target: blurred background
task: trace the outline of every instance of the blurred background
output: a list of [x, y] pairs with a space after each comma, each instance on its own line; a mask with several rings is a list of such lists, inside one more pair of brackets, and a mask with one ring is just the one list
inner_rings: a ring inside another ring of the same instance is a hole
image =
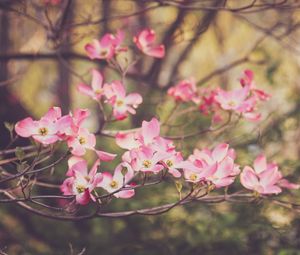
[[[227, 141], [238, 151], [238, 164], [249, 164], [263, 150], [270, 159], [279, 163], [281, 171], [293, 181], [299, 182], [300, 130], [299, 126], [300, 116], [300, 4], [298, 0], [247, 0], [243, 1], [233, 0], [67, 0], [56, 1], [36, 0], [0, 0], [0, 148], [5, 148], [10, 141], [9, 133], [4, 126], [4, 122], [14, 123], [28, 116], [39, 118], [53, 105], [62, 107], [64, 114], [78, 107], [89, 108], [93, 114], [88, 121], [89, 131], [96, 131], [99, 124], [97, 105], [91, 100], [76, 91], [76, 85], [84, 81], [89, 83], [91, 79], [90, 70], [95, 67], [104, 72], [107, 82], [121, 77], [103, 61], [88, 59], [83, 46], [95, 38], [99, 38], [106, 33], [123, 29], [126, 34], [125, 44], [132, 44], [132, 37], [143, 28], [148, 27], [155, 29], [159, 41], [166, 46], [166, 58], [156, 59], [145, 56], [129, 70], [126, 80], [129, 91], [136, 91], [143, 95], [144, 101], [135, 114], [124, 121], [111, 123], [106, 128], [116, 130], [138, 127], [143, 120], [150, 120], [154, 115], [165, 121], [176, 103], [165, 94], [168, 88], [184, 78], [194, 77], [199, 87], [232, 89], [239, 87], [239, 79], [245, 69], [254, 70], [256, 85], [273, 96], [262, 108], [263, 119], [258, 123], [242, 121], [221, 133], [208, 134], [176, 143], [186, 156], [195, 148], [212, 147], [219, 142]], [[290, 210], [281, 208], [266, 201], [262, 203], [242, 204], [223, 203], [212, 205], [197, 203], [175, 208], [168, 213], [158, 216], [137, 216], [119, 219], [100, 218], [81, 222], [59, 222], [32, 215], [12, 204], [1, 204], [0, 209], [0, 253], [12, 255], [37, 254], [177, 254], [269, 254], [292, 255], [300, 254], [300, 215]], [[173, 181], [140, 190], [133, 199], [111, 202], [110, 210], [116, 211], [162, 204], [178, 198]], [[196, 109], [172, 119], [163, 132], [173, 135], [191, 132], [210, 125], [210, 116], [204, 116]], [[112, 138], [98, 137], [97, 146], [111, 152], [122, 153]], [[60, 184], [66, 170], [66, 162], [55, 168], [57, 175], [51, 177], [53, 182]], [[120, 63], [126, 59], [133, 62], [134, 56], [130, 51], [119, 56]], [[116, 163], [101, 165], [106, 170], [112, 170]], [[238, 181], [229, 190], [229, 192], [242, 188]], [[179, 111], [183, 111], [192, 105], [180, 105]], [[299, 200], [299, 191], [293, 191], [295, 201]], [[26, 141], [20, 140], [19, 145], [25, 145]]]

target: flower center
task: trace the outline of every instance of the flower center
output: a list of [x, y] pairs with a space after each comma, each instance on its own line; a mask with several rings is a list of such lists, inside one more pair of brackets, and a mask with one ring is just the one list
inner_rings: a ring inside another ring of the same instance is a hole
[[125, 104], [124, 103], [122, 100], [117, 100], [116, 103], [117, 106], [120, 107]]
[[97, 89], [94, 91], [96, 95], [97, 93], [98, 95], [102, 94], [103, 90], [101, 89]]
[[86, 143], [86, 139], [84, 137], [80, 137], [79, 139], [79, 143], [82, 145]]
[[78, 185], [77, 184], [76, 189], [78, 193], [83, 193], [85, 191], [85, 187], [82, 185]]
[[114, 180], [110, 183], [111, 188], [115, 188], [114, 189], [118, 187], [118, 183]]
[[150, 160], [144, 160], [143, 162], [143, 166], [146, 168], [150, 168], [152, 164]]
[[235, 104], [237, 103], [233, 101], [229, 101], [228, 104], [230, 107], [236, 107], [237, 104]]
[[106, 50], [102, 50], [100, 53], [101, 56], [104, 57], [107, 55], [108, 51]]
[[42, 136], [46, 136], [48, 133], [48, 129], [44, 127], [43, 127], [39, 129], [39, 134]]
[[195, 181], [197, 180], [197, 175], [194, 173], [193, 173], [189, 176], [190, 180]]
[[171, 160], [167, 160], [166, 163], [168, 167], [172, 167], [174, 165], [172, 161]]

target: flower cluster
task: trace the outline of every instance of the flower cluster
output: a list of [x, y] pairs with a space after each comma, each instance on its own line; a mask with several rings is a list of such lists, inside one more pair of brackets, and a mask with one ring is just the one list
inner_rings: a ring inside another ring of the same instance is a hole
[[283, 191], [281, 188], [294, 189], [299, 189], [300, 185], [294, 184], [283, 178], [282, 173], [278, 169], [277, 163], [271, 163], [267, 164], [267, 161], [265, 156], [261, 154], [255, 160], [252, 168], [249, 166], [245, 166], [240, 176], [241, 184], [246, 188], [250, 190], [256, 191], [257, 193], [264, 194], [277, 194]]
[[212, 122], [219, 122], [222, 118], [221, 111], [229, 111], [252, 121], [257, 121], [261, 119], [261, 114], [257, 112], [257, 106], [259, 101], [265, 101], [269, 99], [270, 95], [260, 89], [257, 89], [254, 80], [253, 72], [249, 70], [245, 70], [244, 75], [240, 80], [241, 87], [230, 91], [226, 91], [220, 88], [212, 89], [208, 89], [204, 88], [197, 90], [194, 79], [184, 80], [168, 90], [168, 94], [173, 97], [174, 97], [177, 102], [195, 102], [199, 107], [199, 109], [204, 115], [213, 114]]
[[92, 42], [85, 45], [85, 49], [88, 55], [91, 59], [104, 59], [109, 60], [114, 57], [118, 53], [123, 51], [127, 51], [127, 48], [121, 46], [124, 40], [125, 36], [124, 32], [120, 30], [119, 29], [115, 35], [110, 33], [105, 34], [100, 40], [94, 39]]
[[142, 172], [156, 174], [167, 168], [168, 173], [176, 177], [180, 177], [181, 175], [180, 169], [193, 167], [192, 163], [184, 160], [180, 152], [177, 152], [172, 141], [164, 138], [160, 136], [160, 122], [154, 117], [150, 122], [143, 121], [141, 129], [139, 131], [132, 133], [118, 133], [116, 136], [116, 143], [122, 148], [127, 150], [122, 157], [123, 161], [129, 164], [135, 172]]
[[118, 198], [131, 198], [134, 194], [134, 190], [127, 187], [131, 186], [127, 184], [133, 177], [133, 171], [130, 166], [125, 163], [119, 164], [116, 168], [113, 177], [110, 172], [105, 172], [101, 173], [97, 171], [100, 164], [99, 158], [94, 164], [90, 171], [88, 173], [87, 161], [80, 157], [72, 156], [68, 161], [68, 170], [66, 174], [68, 178], [64, 180], [63, 184], [61, 186], [61, 190], [64, 195], [75, 195], [77, 204], [85, 205], [91, 201], [89, 200], [96, 201], [97, 197], [95, 191], [96, 188], [102, 188], [112, 194]]
[[[92, 59], [103, 59], [108, 61], [110, 60], [119, 53], [123, 51], [123, 52], [128, 50], [128, 47], [123, 47], [122, 45], [125, 39], [125, 33], [119, 29], [115, 35], [110, 33], [105, 34], [102, 38], [98, 39], [94, 39], [92, 42], [85, 45], [85, 49], [88, 55]], [[133, 41], [139, 50], [146, 55], [151, 56], [157, 58], [163, 58], [165, 54], [165, 49], [164, 45], [160, 44], [160, 45], [155, 44], [156, 36], [155, 31], [151, 30], [153, 29], [146, 28], [133, 37]]]
[[36, 141], [45, 146], [56, 143], [58, 141], [65, 141], [67, 144], [72, 154], [78, 156], [84, 156], [87, 150], [95, 151], [99, 158], [100, 159], [106, 161], [112, 160], [116, 155], [95, 149], [96, 143], [96, 138], [94, 134], [89, 132], [87, 128], [83, 127], [84, 120], [90, 115], [89, 111], [85, 109], [78, 109], [74, 111], [74, 114], [70, 113], [67, 115], [62, 116], [61, 109], [58, 107], [53, 107], [39, 120], [34, 120], [30, 117], [24, 119], [16, 123], [15, 130], [19, 136], [27, 138], [32, 137]]
[[[83, 126], [90, 113], [85, 109], [78, 109], [73, 112], [63, 116], [60, 107], [53, 107], [39, 120], [34, 120], [30, 117], [16, 123], [15, 130], [19, 136], [33, 139], [44, 146], [50, 145], [61, 141], [66, 143], [72, 155], [68, 161], [67, 177], [61, 185], [61, 190], [64, 195], [74, 196], [78, 204], [85, 205], [92, 201], [100, 201], [102, 197], [130, 198], [135, 195], [135, 189], [139, 184], [134, 183], [137, 176], [146, 176], [150, 175], [163, 177], [180, 178], [193, 188], [200, 186], [208, 191], [232, 185], [239, 174], [241, 183], [245, 188], [262, 195], [282, 193], [282, 188], [298, 189], [300, 185], [294, 184], [283, 178], [276, 163], [268, 164], [264, 155], [258, 156], [254, 162], [254, 169], [246, 165], [241, 173], [241, 167], [236, 162], [236, 152], [226, 143], [220, 143], [212, 149], [195, 149], [193, 154], [184, 159], [182, 152], [177, 150], [172, 140], [167, 139], [160, 134], [161, 125], [158, 119], [153, 118], [149, 121], [143, 121], [141, 127], [132, 131], [117, 132], [115, 139], [117, 145], [126, 150], [123, 154], [119, 163], [113, 173], [102, 171], [98, 171], [101, 161], [112, 161], [117, 155], [96, 149], [96, 136]], [[197, 89], [195, 79], [191, 78], [183, 80], [168, 90], [168, 95], [174, 98], [177, 103], [193, 102], [204, 115], [213, 114], [212, 122], [222, 122], [222, 112], [227, 111], [250, 120], [259, 120], [261, 115], [257, 111], [257, 102], [269, 100], [270, 96], [262, 90], [257, 88], [253, 78], [253, 71], [245, 70], [243, 76], [240, 80], [241, 87], [230, 91], [226, 91], [220, 88], [212, 89], [203, 88]], [[124, 82], [125, 73], [122, 73], [122, 80], [115, 80], [107, 83], [102, 73], [95, 69], [91, 69], [92, 80], [90, 85], [83, 83], [77, 84], [77, 90], [83, 94], [98, 102], [101, 107], [102, 113], [106, 118], [102, 105], [103, 101], [112, 107], [112, 115], [115, 120], [123, 120], [130, 114], [135, 114], [137, 106], [142, 103], [143, 99], [139, 93], [127, 93]], [[123, 31], [118, 30], [116, 34], [107, 33], [99, 40], [95, 40], [84, 47], [90, 59], [103, 59], [114, 65], [118, 71], [123, 72], [115, 58], [118, 53], [128, 51], [129, 47], [123, 46], [125, 35]], [[156, 35], [152, 29], [144, 29], [133, 38], [134, 43], [142, 53], [157, 58], [162, 58], [165, 54], [164, 45], [155, 44]], [[97, 154], [97, 159], [89, 172], [87, 162], [83, 157], [89, 149]], [[105, 190], [108, 194], [98, 195], [98, 188]], [[60, 1], [49, 1], [55, 3]]]
[[176, 150], [173, 142], [160, 136], [160, 125], [157, 119], [153, 118], [150, 122], [143, 121], [141, 130], [134, 133], [121, 133], [117, 134], [116, 141], [119, 146], [128, 150], [123, 156], [123, 160], [132, 166], [133, 170], [139, 172], [146, 172], [156, 174], [165, 169], [167, 169], [168, 173], [178, 178], [184, 173], [184, 177], [186, 181], [196, 183], [200, 182], [205, 183], [210, 183], [214, 184], [216, 188], [230, 185], [239, 173], [239, 166], [234, 163], [235, 155], [234, 150], [229, 148], [228, 144], [220, 144], [212, 151], [207, 149], [201, 150], [196, 149], [193, 154], [186, 160], [184, 160], [181, 153]]
[[[142, 98], [140, 94], [136, 93], [126, 94], [125, 84], [119, 80], [112, 81], [111, 83], [105, 83], [102, 73], [94, 69], [92, 71], [92, 79], [91, 86], [83, 83], [78, 84], [77, 88], [79, 92], [88, 96], [97, 101], [101, 101], [103, 97], [105, 102], [112, 106], [113, 110], [113, 117], [117, 120], [124, 120], [128, 115], [128, 113], [135, 114], [137, 106], [142, 103]], [[128, 51], [128, 47], [123, 45], [125, 38], [125, 33], [119, 29], [116, 34], [108, 33], [103, 36], [99, 40], [95, 39], [92, 42], [85, 45], [85, 50], [90, 59], [99, 59], [107, 61], [118, 69], [125, 73], [126, 71], [120, 66], [115, 58], [119, 53]], [[133, 41], [138, 49], [145, 54], [157, 58], [163, 58], [165, 54], [165, 50], [164, 45], [160, 44], [160, 45], [155, 44], [156, 37], [155, 33], [152, 29], [146, 28], [133, 37]]]
[[217, 188], [224, 187], [229, 185], [233, 183], [235, 178], [240, 172], [239, 166], [236, 164], [234, 162], [236, 156], [234, 150], [229, 148], [229, 144], [220, 144], [212, 150], [206, 149], [201, 150], [195, 149], [193, 154], [189, 158], [193, 163], [196, 168], [192, 169], [185, 169], [184, 172], [186, 180], [193, 183], [198, 182], [202, 182], [212, 184]]

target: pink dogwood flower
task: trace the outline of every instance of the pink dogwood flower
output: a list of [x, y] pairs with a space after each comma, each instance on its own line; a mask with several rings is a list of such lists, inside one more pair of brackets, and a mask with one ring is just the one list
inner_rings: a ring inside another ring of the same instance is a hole
[[231, 91], [225, 91], [221, 89], [219, 89], [216, 96], [215, 95], [215, 100], [219, 103], [221, 108], [228, 111], [233, 111], [241, 115], [248, 120], [257, 121], [259, 120], [261, 116], [259, 113], [255, 112], [257, 103], [257, 100], [255, 96], [251, 96], [250, 93], [250, 89], [249, 85], [247, 85], [240, 89], [235, 89]]
[[97, 101], [104, 95], [104, 91], [103, 76], [100, 72], [95, 69], [93, 69], [92, 72], [92, 78], [91, 87], [83, 83], [81, 83], [77, 86], [77, 90], [81, 93], [86, 95]]
[[157, 58], [163, 58], [165, 55], [165, 48], [163, 44], [157, 45], [155, 44], [156, 36], [154, 30], [150, 29], [144, 29], [133, 38], [133, 40], [136, 45], [144, 54]]
[[207, 149], [201, 150], [195, 149], [194, 154], [189, 157], [189, 160], [194, 163], [194, 165], [200, 169], [197, 171], [191, 171], [195, 173], [191, 178], [191, 175], [189, 168], [187, 170], [190, 177], [188, 179], [194, 179], [198, 181], [200, 177], [204, 180], [210, 182], [214, 184], [216, 188], [227, 186], [233, 183], [236, 176], [240, 173], [239, 166], [234, 163], [235, 153], [233, 149], [229, 149], [229, 145], [224, 143], [218, 145], [212, 150]]
[[166, 153], [157, 152], [150, 147], [143, 146], [136, 150], [131, 151], [131, 156], [132, 160], [131, 161], [131, 165], [134, 171], [139, 171], [153, 173], [157, 173], [164, 169], [164, 167], [162, 163], [162, 160], [166, 159], [169, 155]]
[[124, 35], [123, 31], [119, 30], [118, 30], [116, 35], [115, 35], [108, 33], [103, 36], [100, 40], [94, 39], [92, 43], [89, 43], [85, 45], [85, 49], [88, 55], [91, 59], [105, 59], [109, 60], [110, 59], [117, 53], [121, 51], [126, 51], [126, 48], [122, 48], [121, 45], [124, 39]]
[[67, 141], [68, 145], [71, 149], [71, 153], [76, 156], [82, 156], [86, 153], [86, 149], [94, 150], [96, 144], [96, 140], [95, 135], [91, 133], [85, 128], [80, 127], [75, 135], [70, 137]]
[[59, 107], [52, 107], [40, 120], [36, 121], [29, 117], [16, 123], [15, 128], [16, 133], [20, 136], [26, 138], [31, 137], [38, 142], [44, 145], [48, 145], [54, 143], [60, 139], [57, 134], [58, 130], [57, 123], [58, 117], [59, 119], [61, 115], [61, 111]]
[[194, 101], [194, 102], [198, 101], [198, 98], [196, 85], [194, 77], [189, 79], [187, 79], [180, 82], [176, 85], [175, 86], [168, 89], [168, 95], [169, 95], [175, 98], [175, 100], [181, 102], [185, 102]]
[[190, 167], [186, 168], [183, 169], [184, 175], [184, 177], [187, 182], [196, 183], [202, 182], [204, 183], [206, 182], [208, 177], [213, 175], [216, 171], [217, 167], [217, 164], [214, 164], [210, 166], [205, 168], [201, 168], [197, 167], [195, 169], [195, 164], [193, 168]]
[[121, 120], [127, 118], [128, 114], [128, 112], [131, 114], [135, 114], [136, 110], [135, 109], [139, 106], [138, 105], [142, 103], [142, 98], [140, 94], [136, 93], [131, 93], [127, 95], [126, 96], [126, 91], [124, 86], [121, 81], [115, 81], [105, 87], [105, 95], [108, 99], [107, 102], [112, 105], [113, 109], [113, 115], [117, 120]]
[[300, 185], [291, 183], [287, 180], [283, 178], [282, 173], [278, 169], [277, 164], [273, 163], [267, 164], [266, 157], [262, 154], [255, 159], [252, 169], [250, 166], [245, 166], [240, 176], [240, 180], [242, 185], [246, 188], [250, 190], [256, 191], [257, 193], [264, 194], [277, 194], [282, 192], [281, 187], [291, 189], [299, 189]]
[[142, 121], [142, 127], [135, 132], [125, 133], [119, 132], [116, 136], [116, 142], [121, 148], [129, 150], [137, 148], [141, 146], [150, 146], [155, 149], [159, 151], [164, 151], [169, 152], [174, 151], [175, 147], [172, 141], [165, 139], [160, 136], [160, 122], [155, 118], [153, 118], [149, 121]]
[[90, 114], [89, 110], [85, 109], [75, 109], [74, 114], [70, 113], [69, 114], [62, 117], [58, 120], [58, 133], [61, 138], [65, 140], [73, 136], [76, 136], [77, 133], [82, 124]]
[[89, 172], [88, 171], [87, 162], [82, 159], [73, 164], [67, 173], [72, 177], [66, 178], [61, 186], [61, 190], [64, 195], [76, 195], [76, 201], [78, 204], [85, 205], [92, 199], [94, 201], [96, 200], [92, 193], [95, 188], [103, 181], [103, 176], [101, 173], [97, 173], [97, 169], [101, 161], [97, 160]]
[[97, 186], [104, 189], [108, 192], [110, 193], [114, 193], [113, 195], [118, 198], [131, 198], [135, 193], [134, 189], [130, 189], [131, 185], [129, 183], [134, 176], [134, 172], [131, 167], [128, 163], [122, 162], [124, 163], [119, 164], [116, 168], [113, 175], [112, 174], [108, 172], [104, 172], [103, 175], [103, 181]]
[[173, 154], [171, 154], [171, 156], [163, 160], [163, 165], [167, 168], [169, 173], [175, 177], [178, 178], [181, 176], [181, 172], [179, 170], [183, 169], [187, 169], [190, 171], [195, 170], [196, 168], [193, 164], [192, 162], [184, 160], [181, 153], [180, 152], [176, 152]]
[[249, 85], [244, 87], [240, 89], [236, 89], [231, 91], [225, 91], [221, 89], [218, 90], [215, 99], [220, 105], [222, 109], [235, 111], [240, 113], [245, 111], [245, 108], [248, 107], [248, 106], [246, 102], [247, 98], [249, 95]]

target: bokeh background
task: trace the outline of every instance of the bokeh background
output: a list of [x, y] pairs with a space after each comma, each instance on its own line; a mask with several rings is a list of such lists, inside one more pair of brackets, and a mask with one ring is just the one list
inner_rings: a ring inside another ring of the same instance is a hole
[[[299, 182], [300, 130], [299, 126], [300, 114], [300, 6], [297, 0], [278, 1], [272, 0], [243, 1], [235, 0], [85, 0], [63, 0], [57, 5], [45, 4], [46, 0], [0, 0], [0, 147], [5, 148], [9, 142], [9, 134], [3, 123], [13, 123], [29, 115], [39, 118], [53, 105], [62, 107], [64, 114], [77, 107], [89, 108], [93, 114], [89, 119], [88, 126], [91, 131], [96, 131], [99, 124], [97, 105], [91, 100], [76, 91], [76, 85], [83, 80], [90, 82], [90, 69], [96, 67], [103, 71], [108, 82], [119, 78], [119, 74], [102, 61], [89, 60], [84, 51], [84, 45], [108, 32], [114, 32], [118, 29], [123, 29], [127, 35], [125, 44], [132, 44], [132, 37], [143, 28], [148, 27], [155, 29], [159, 42], [166, 44], [167, 56], [163, 60], [144, 57], [127, 73], [126, 82], [130, 90], [143, 94], [144, 102], [135, 115], [121, 122], [109, 124], [106, 128], [116, 130], [138, 127], [142, 121], [157, 115], [163, 122], [174, 107], [174, 101], [166, 95], [166, 90], [181, 79], [195, 77], [198, 87], [212, 87], [221, 86], [224, 90], [239, 87], [239, 79], [245, 69], [253, 69], [257, 86], [272, 94], [271, 100], [262, 107], [263, 120], [258, 123], [241, 121], [220, 133], [208, 134], [176, 142], [187, 156], [194, 148], [212, 147], [219, 142], [228, 141], [237, 151], [239, 164], [250, 164], [258, 153], [265, 151], [269, 158], [278, 162], [283, 172], [290, 180]], [[0, 204], [0, 249], [8, 255], [27, 254], [153, 254], [268, 254], [293, 255], [300, 254], [300, 217], [296, 212], [276, 206], [267, 201], [249, 204], [233, 204], [223, 203], [212, 205], [197, 203], [175, 208], [164, 215], [147, 217], [137, 216], [119, 219], [108, 219], [102, 218], [78, 222], [61, 222], [34, 216], [12, 204]], [[115, 211], [161, 204], [178, 198], [174, 183], [170, 180], [165, 184], [140, 190], [133, 199], [111, 202], [110, 209]], [[203, 115], [196, 109], [173, 118], [169, 126], [162, 131], [172, 135], [192, 132], [210, 124], [210, 118]], [[122, 153], [111, 138], [98, 137], [97, 147], [113, 152]], [[61, 183], [67, 166], [64, 162], [55, 168], [56, 175], [51, 177], [54, 183]], [[133, 54], [119, 55], [120, 61], [134, 59]], [[179, 106], [179, 114], [192, 106], [187, 104]], [[104, 170], [112, 170], [116, 163], [103, 165]], [[238, 180], [229, 190], [233, 191], [241, 188]], [[300, 197], [299, 191], [292, 191], [296, 202]], [[23, 145], [27, 142], [20, 140], [18, 144]]]

